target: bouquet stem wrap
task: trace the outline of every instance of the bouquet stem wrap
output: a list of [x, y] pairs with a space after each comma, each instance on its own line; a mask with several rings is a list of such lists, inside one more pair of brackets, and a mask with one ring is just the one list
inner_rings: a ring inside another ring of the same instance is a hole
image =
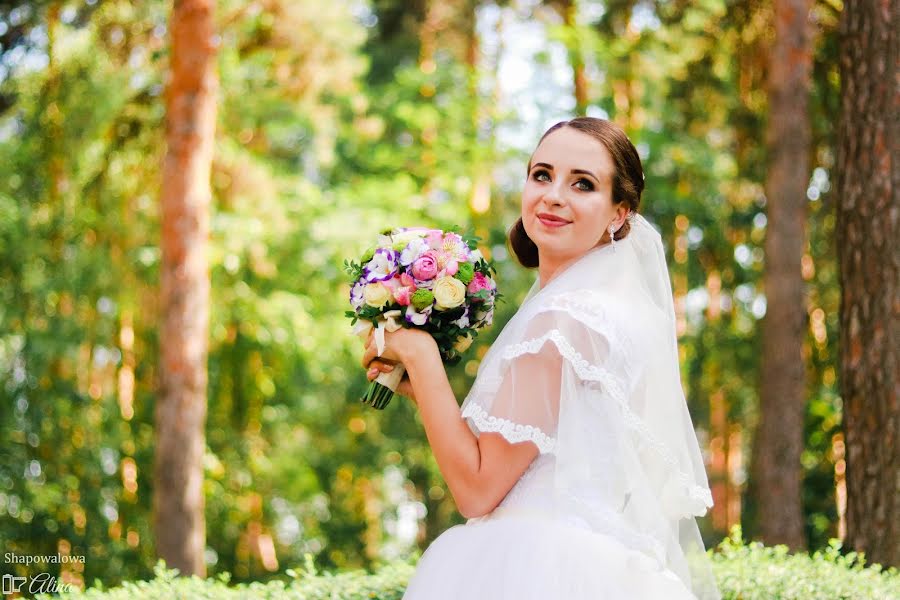
[[[394, 368], [391, 372], [387, 373], [382, 372], [370, 385], [366, 393], [361, 400], [364, 404], [369, 405], [377, 409], [384, 409], [391, 400], [405, 373], [406, 369], [401, 363], [395, 363]], [[401, 310], [392, 310], [385, 313], [378, 320], [377, 326], [374, 327], [374, 337], [379, 358], [385, 349], [385, 331], [390, 332], [396, 331], [403, 326], [396, 321], [402, 316]], [[359, 321], [353, 331], [365, 340], [368, 336], [369, 332], [373, 330], [373, 324], [367, 321]]]

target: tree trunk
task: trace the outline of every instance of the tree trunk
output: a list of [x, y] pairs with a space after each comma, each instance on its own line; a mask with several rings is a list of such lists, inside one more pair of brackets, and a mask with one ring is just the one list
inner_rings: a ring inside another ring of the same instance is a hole
[[579, 38], [577, 18], [578, 10], [577, 0], [556, 0], [555, 5], [563, 20], [567, 35], [571, 36], [568, 46], [569, 61], [573, 70], [573, 81], [576, 116], [585, 116], [589, 99], [588, 84], [583, 55]]
[[210, 176], [216, 114], [216, 47], [213, 0], [175, 0], [170, 25], [172, 43], [170, 80], [166, 95], [166, 126], [167, 152], [164, 164], [161, 197], [161, 300], [162, 318], [160, 336], [161, 359], [156, 414], [157, 440], [154, 497], [154, 524], [158, 556], [185, 575], [205, 575], [205, 533], [202, 459], [205, 447], [209, 281], [207, 246], [209, 228]]
[[900, 179], [900, 158], [898, 154], [900, 93], [897, 86], [900, 7], [898, 0], [879, 2], [846, 1], [840, 24], [841, 117], [838, 134], [836, 177], [837, 211], [836, 228], [841, 296], [840, 319], [840, 381], [846, 449], [847, 522], [847, 544], [855, 550], [865, 551], [869, 561], [900, 567], [900, 406], [898, 402], [898, 332], [900, 251], [898, 223]]
[[769, 108], [767, 146], [769, 161], [766, 185], [768, 224], [766, 234], [764, 288], [768, 308], [762, 324], [762, 344], [759, 424], [755, 440], [753, 472], [759, 520], [759, 533], [766, 544], [784, 543], [793, 549], [806, 548], [801, 498], [802, 480], [801, 455], [804, 447], [805, 369], [802, 351], [806, 321], [806, 301], [801, 270], [801, 260], [806, 241], [805, 228], [809, 171], [808, 158], [811, 134], [807, 108], [810, 83], [812, 43], [809, 21], [810, 0], [775, 0], [775, 41], [770, 55], [768, 88]]

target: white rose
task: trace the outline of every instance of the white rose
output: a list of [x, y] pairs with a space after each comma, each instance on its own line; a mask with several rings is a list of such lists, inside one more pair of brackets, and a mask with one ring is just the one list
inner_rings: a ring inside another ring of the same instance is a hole
[[466, 287], [461, 281], [453, 277], [448, 277], [444, 276], [436, 280], [432, 289], [435, 299], [437, 310], [448, 310], [462, 305], [465, 299]]
[[366, 304], [376, 308], [380, 308], [389, 303], [392, 297], [391, 291], [385, 286], [379, 282], [375, 282], [366, 285], [363, 294]]

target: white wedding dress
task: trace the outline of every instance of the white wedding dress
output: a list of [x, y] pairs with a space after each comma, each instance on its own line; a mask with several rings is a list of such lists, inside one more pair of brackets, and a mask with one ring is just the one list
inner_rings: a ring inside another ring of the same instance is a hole
[[446, 530], [425, 550], [403, 600], [719, 600], [695, 519], [713, 505], [701, 456], [681, 387], [670, 286], [659, 234], [637, 214], [626, 239], [590, 250], [539, 289], [537, 282], [484, 357], [474, 383], [460, 410], [474, 433], [497, 432], [513, 443], [534, 442], [540, 453], [493, 512]]

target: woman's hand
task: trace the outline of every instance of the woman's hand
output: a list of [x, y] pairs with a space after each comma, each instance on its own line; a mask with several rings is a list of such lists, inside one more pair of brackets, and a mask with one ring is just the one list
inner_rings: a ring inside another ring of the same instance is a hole
[[377, 347], [374, 337], [374, 330], [369, 332], [365, 345], [365, 350], [361, 362], [363, 367], [368, 369], [371, 362], [377, 358], [388, 364], [400, 362], [409, 368], [415, 356], [422, 352], [431, 351], [429, 346], [433, 346], [436, 352], [436, 343], [430, 335], [422, 330], [409, 328], [401, 328], [393, 332], [384, 331], [384, 344], [383, 351], [379, 357], [377, 353]]
[[395, 363], [402, 363], [407, 369], [397, 388], [396, 393], [409, 398], [417, 404], [410, 377], [410, 371], [416, 356], [424, 352], [437, 352], [437, 345], [432, 336], [422, 330], [407, 328], [402, 328], [392, 332], [385, 331], [385, 340], [384, 349], [381, 356], [377, 356], [377, 348], [374, 338], [374, 331], [370, 331], [367, 338], [365, 350], [361, 362], [363, 367], [367, 369], [367, 377], [371, 382], [382, 372], [391, 372], [395, 367]]

